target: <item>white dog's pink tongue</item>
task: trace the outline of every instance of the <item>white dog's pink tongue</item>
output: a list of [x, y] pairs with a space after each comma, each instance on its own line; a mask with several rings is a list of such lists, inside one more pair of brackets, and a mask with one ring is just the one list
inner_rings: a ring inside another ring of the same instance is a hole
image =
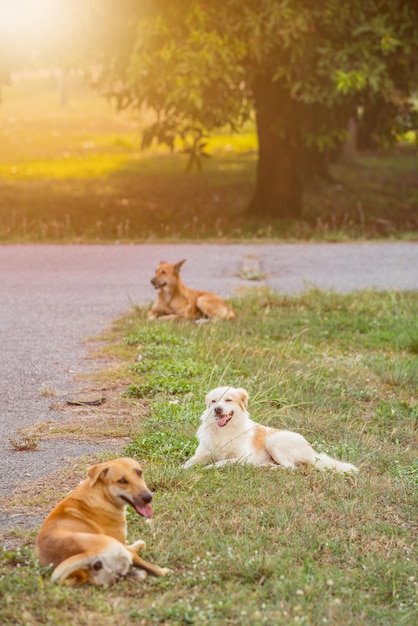
[[153, 516], [153, 510], [151, 504], [147, 504], [143, 506], [135, 505], [135, 509], [138, 513], [146, 518], [152, 518]]
[[230, 416], [223, 416], [217, 419], [217, 425], [220, 427], [222, 427], [226, 425], [228, 421], [228, 417]]

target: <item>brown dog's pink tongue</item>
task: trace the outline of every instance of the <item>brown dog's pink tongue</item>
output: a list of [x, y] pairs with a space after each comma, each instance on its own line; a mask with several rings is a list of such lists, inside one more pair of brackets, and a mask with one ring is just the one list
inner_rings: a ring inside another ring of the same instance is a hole
[[147, 504], [143, 506], [135, 505], [135, 509], [138, 513], [146, 518], [152, 518], [153, 516], [153, 510], [151, 504]]

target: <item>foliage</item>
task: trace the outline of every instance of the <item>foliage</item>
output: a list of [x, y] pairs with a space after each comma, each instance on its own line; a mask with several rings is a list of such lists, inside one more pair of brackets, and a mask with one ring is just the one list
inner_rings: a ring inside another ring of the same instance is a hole
[[[133, 11], [129, 16], [129, 40], [132, 46], [130, 55], [124, 42], [122, 57], [124, 64], [113, 62], [99, 84], [104, 91], [116, 98], [119, 106], [151, 107], [157, 116], [144, 135], [143, 146], [148, 147], [153, 140], [174, 146], [176, 138], [181, 138], [190, 157], [200, 166], [202, 156], [206, 156], [204, 135], [229, 124], [235, 131], [256, 109], [260, 149], [260, 157], [256, 191], [251, 206], [254, 212], [296, 217], [300, 211], [300, 175], [313, 169], [319, 172], [318, 155], [339, 147], [345, 137], [349, 118], [359, 119], [376, 105], [379, 109], [372, 130], [395, 140], [401, 129], [416, 128], [416, 114], [410, 97], [417, 84], [418, 11], [414, 2], [402, 0], [329, 0], [320, 4], [305, 0], [219, 0], [209, 3], [188, 0], [176, 3], [160, 0]], [[137, 34], [132, 33], [134, 19], [138, 22]], [[284, 150], [287, 154], [287, 163], [281, 156]], [[272, 159], [278, 164], [274, 170]], [[288, 181], [280, 181], [280, 175]]]
[[138, 27], [130, 64], [123, 75], [125, 101], [120, 105], [153, 106], [159, 119], [155, 126], [155, 136], [160, 141], [168, 140], [162, 131], [179, 134], [184, 137], [197, 126], [211, 131], [229, 124], [235, 129], [247, 118], [253, 106], [253, 85], [258, 75], [266, 73], [275, 81], [284, 80], [294, 99], [310, 105], [320, 104], [326, 107], [332, 115], [333, 109], [344, 102], [343, 96], [358, 94], [357, 104], [362, 104], [366, 93], [380, 94], [387, 100], [409, 94], [414, 82], [417, 24], [415, 3], [402, 1], [394, 2], [385, 0], [360, 2], [328, 0], [326, 5], [303, 1], [235, 0], [216, 1], [209, 4], [188, 1], [174, 3], [162, 0], [137, 12]]

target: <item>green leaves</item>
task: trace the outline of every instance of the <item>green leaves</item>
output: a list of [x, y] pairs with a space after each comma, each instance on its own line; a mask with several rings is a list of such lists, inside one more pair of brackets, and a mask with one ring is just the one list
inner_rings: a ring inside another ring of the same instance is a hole
[[348, 72], [345, 72], [341, 70], [336, 70], [335, 75], [336, 86], [338, 91], [345, 95], [346, 95], [353, 91], [359, 91], [365, 88], [367, 84], [367, 80], [365, 75], [358, 71], [353, 70]]
[[[402, 132], [415, 128], [411, 95], [417, 87], [418, 10], [411, 0], [325, 0], [321, 4], [302, 0], [212, 0], [206, 3], [190, 0], [160, 0], [147, 5], [147, 10], [136, 8], [136, 34], [129, 53], [125, 41], [111, 66], [109, 87], [120, 107], [128, 105], [154, 111], [156, 119], [144, 134], [142, 145], [145, 149], [155, 141], [180, 149], [189, 156], [188, 169], [201, 168], [206, 157], [205, 142], [208, 135], [227, 126], [235, 131], [256, 110], [260, 152], [273, 149], [275, 129], [285, 129], [291, 139], [288, 144], [296, 147], [289, 160], [287, 180], [302, 180], [306, 152], [310, 149], [328, 150], [339, 147], [350, 119], [360, 123], [371, 116], [376, 121], [367, 131], [377, 144], [381, 138], [394, 139], [401, 126]], [[288, 212], [300, 214], [300, 203], [285, 186], [274, 196], [273, 186], [259, 170], [252, 210], [283, 216]], [[276, 103], [272, 95], [278, 85], [283, 96]], [[262, 82], [266, 87], [260, 100], [256, 85]], [[262, 123], [272, 128], [270, 134], [261, 132]], [[267, 188], [257, 194], [260, 179]], [[280, 153], [268, 160], [278, 164]], [[289, 152], [289, 147], [277, 149], [279, 153]], [[265, 120], [269, 108], [271, 120]], [[382, 114], [372, 115], [377, 108]]]
[[[326, 0], [320, 8], [299, 0], [216, 0], [210, 3], [188, 2], [173, 3], [163, 0], [151, 8], [138, 24], [136, 40], [127, 70], [128, 83], [136, 106], [146, 105], [154, 108], [165, 131], [154, 128], [152, 138], [173, 145], [173, 133], [184, 140], [184, 127], [186, 122], [199, 125], [209, 132], [226, 124], [238, 126], [253, 106], [252, 84], [258, 75], [264, 73], [286, 84], [294, 99], [310, 104], [320, 103], [347, 108], [346, 120], [358, 102], [364, 100], [364, 91], [381, 92], [399, 81], [399, 66], [392, 63], [399, 54], [411, 55], [416, 46], [416, 9], [400, 0], [382, 0], [377, 8], [373, 0]], [[194, 158], [203, 151], [187, 144], [186, 149]], [[149, 136], [144, 136], [143, 147], [149, 146]], [[402, 70], [411, 72], [407, 61]]]

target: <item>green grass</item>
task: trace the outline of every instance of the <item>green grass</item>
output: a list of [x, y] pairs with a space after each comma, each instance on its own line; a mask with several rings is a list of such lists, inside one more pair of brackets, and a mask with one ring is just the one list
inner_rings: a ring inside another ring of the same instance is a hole
[[[416, 347], [416, 315], [418, 296], [416, 292], [361, 292], [350, 296], [313, 290], [291, 297], [255, 290], [231, 301], [238, 315], [234, 321], [209, 324], [149, 322], [142, 307], [117, 322], [109, 337], [108, 353], [123, 360], [122, 367], [113, 370], [114, 384], [123, 384], [125, 400], [131, 412], [147, 410], [125, 452], [142, 462], [149, 486], [155, 491], [153, 525], [146, 524], [130, 509], [127, 514], [130, 539], [143, 538], [147, 541], [146, 558], [174, 570], [170, 577], [137, 583], [129, 579], [107, 590], [88, 587], [76, 589], [51, 585], [49, 568], [40, 568], [32, 554], [34, 534], [29, 534], [18, 551], [3, 551], [0, 567], [0, 618], [3, 624], [170, 624], [257, 625], [410, 626], [417, 618], [416, 525], [418, 467], [416, 453], [418, 358]], [[246, 467], [183, 470], [180, 466], [195, 451], [195, 435], [207, 390], [222, 384], [245, 387], [250, 393], [249, 411], [257, 422], [300, 431], [317, 449], [359, 465], [359, 475], [342, 476], [304, 468], [293, 471]]]
[[117, 113], [104, 99], [85, 89], [74, 77], [67, 108], [60, 108], [53, 77], [42, 76], [22, 81], [3, 89], [3, 100], [0, 109], [0, 242], [32, 241], [41, 242], [85, 242], [225, 239], [232, 240], [254, 239], [333, 240], [370, 237], [415, 237], [417, 229], [418, 184], [416, 173], [416, 149], [412, 146], [400, 148], [392, 152], [359, 156], [355, 162], [332, 166], [333, 184], [314, 183], [307, 188], [304, 200], [305, 207], [303, 219], [287, 222], [250, 217], [245, 212], [253, 191], [257, 165], [257, 142], [253, 124], [248, 123], [239, 135], [220, 134], [209, 139], [207, 149], [212, 158], [206, 159], [203, 170], [186, 172], [187, 156], [154, 146], [147, 153], [140, 150], [142, 131], [150, 120], [149, 114], [130, 112]]

